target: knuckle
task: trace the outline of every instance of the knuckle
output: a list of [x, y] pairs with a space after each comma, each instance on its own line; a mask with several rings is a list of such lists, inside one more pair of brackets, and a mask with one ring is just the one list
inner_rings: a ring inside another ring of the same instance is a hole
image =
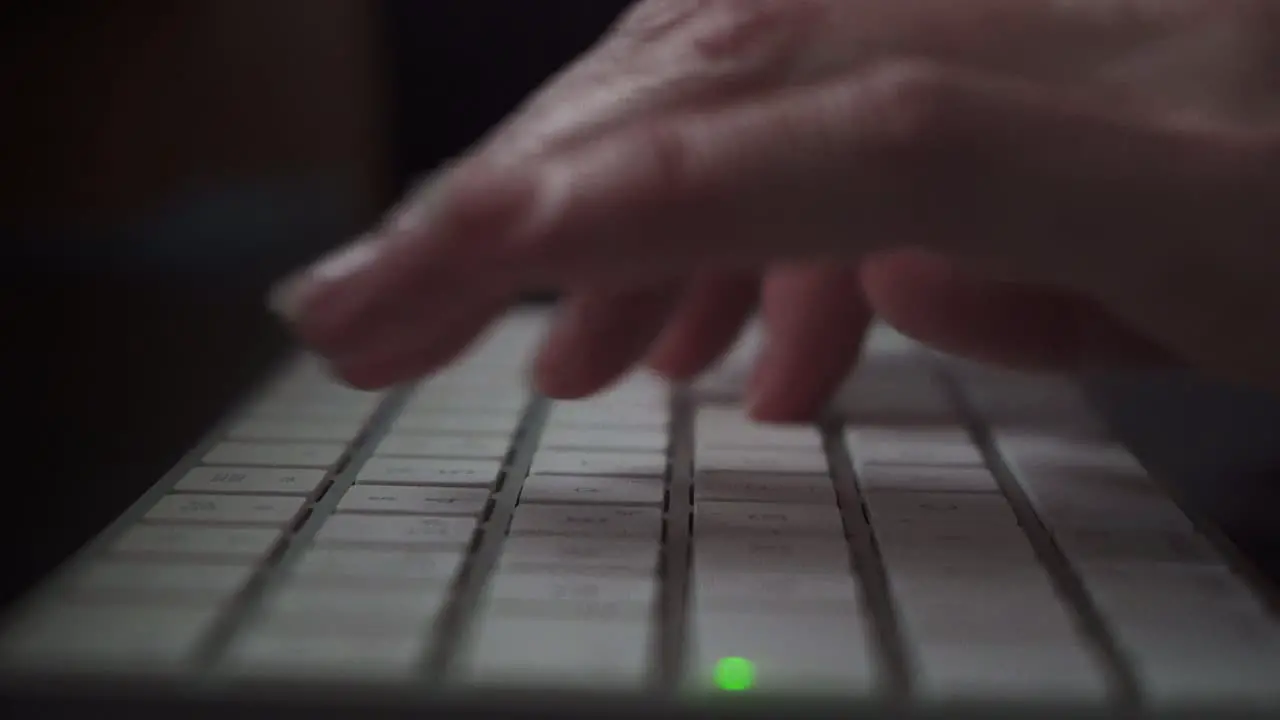
[[[957, 88], [945, 72], [930, 63], [912, 61], [890, 63], [872, 69], [862, 82], [856, 83], [846, 100], [848, 117], [856, 118], [859, 153], [866, 152], [875, 167], [882, 168], [878, 181], [889, 197], [912, 198], [913, 202], [902, 204], [896, 219], [912, 235], [922, 238], [945, 237], [955, 209], [965, 207], [970, 195], [980, 189], [971, 178], [975, 166], [973, 152], [979, 150], [957, 125], [960, 121]], [[929, 212], [920, 212], [921, 203], [929, 203]]]
[[913, 152], [937, 150], [952, 137], [958, 120], [957, 109], [953, 87], [944, 71], [932, 64], [919, 61], [901, 61], [887, 64], [875, 69], [864, 86], [865, 94], [862, 99], [876, 116], [875, 120], [889, 145], [901, 150]]
[[614, 35], [627, 42], [642, 45], [672, 45], [687, 49], [708, 61], [729, 61], [765, 58], [776, 59], [781, 51], [794, 49], [801, 45], [798, 41], [819, 25], [831, 7], [831, 0], [644, 0], [627, 12], [616, 27]]
[[687, 133], [676, 123], [652, 123], [641, 129], [641, 140], [636, 146], [653, 197], [671, 199], [687, 197], [697, 188], [697, 174], [696, 150]]
[[614, 35], [643, 43], [658, 41], [696, 21], [697, 17], [705, 11], [706, 0], [644, 0], [633, 5], [622, 15], [614, 29]]

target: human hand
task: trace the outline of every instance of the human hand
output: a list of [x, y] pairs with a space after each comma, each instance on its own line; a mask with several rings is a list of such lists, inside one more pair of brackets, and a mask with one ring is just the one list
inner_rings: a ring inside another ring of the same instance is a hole
[[282, 285], [275, 302], [305, 342], [332, 360], [338, 374], [359, 387], [379, 387], [415, 378], [448, 364], [522, 289], [564, 290], [564, 309], [537, 361], [536, 382], [553, 397], [588, 396], [640, 361], [679, 379], [699, 373], [725, 351], [758, 301], [768, 339], [749, 390], [753, 415], [769, 421], [812, 417], [855, 361], [865, 327], [874, 313], [925, 344], [976, 359], [1033, 369], [1066, 370], [1116, 363], [1177, 363], [1280, 389], [1280, 289], [1280, 181], [1280, 25], [1268, 0], [647, 0], [635, 6], [608, 36], [451, 169], [413, 193], [367, 238]]

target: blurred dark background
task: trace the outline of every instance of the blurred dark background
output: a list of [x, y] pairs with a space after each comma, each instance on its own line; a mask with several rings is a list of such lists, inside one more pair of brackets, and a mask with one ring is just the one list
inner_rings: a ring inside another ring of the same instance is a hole
[[[0, 584], [5, 600], [104, 525], [156, 479], [284, 346], [285, 339], [261, 304], [270, 281], [349, 236], [373, 219], [410, 179], [470, 145], [544, 79], [589, 46], [628, 3], [618, 0], [218, 0], [81, 2], [7, 3], [0, 54], [0, 168], [0, 236], [4, 242], [4, 404], [10, 423], [1, 527], [6, 558]], [[1099, 397], [1149, 462], [1169, 474], [1262, 559], [1276, 557], [1273, 514], [1280, 501], [1280, 408], [1268, 400], [1175, 377], [1099, 379]]]

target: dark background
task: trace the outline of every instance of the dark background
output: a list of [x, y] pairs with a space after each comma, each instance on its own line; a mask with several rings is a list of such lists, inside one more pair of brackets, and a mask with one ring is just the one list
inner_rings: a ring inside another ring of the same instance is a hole
[[[627, 3], [615, 0], [275, 0], [259, 3], [243, 0], [13, 3], [6, 12], [0, 63], [2, 106], [0, 225], [6, 256], [3, 281], [4, 413], [9, 416], [0, 538], [6, 551], [0, 589], [7, 600], [107, 523], [168, 468], [284, 346], [284, 337], [261, 305], [270, 281], [362, 228], [414, 177], [467, 147], [549, 75], [590, 45]], [[1280, 506], [1280, 410], [1275, 401], [1174, 376], [1100, 379], [1093, 384], [1100, 401], [1147, 460], [1225, 524], [1261, 560], [1274, 564], [1278, 545], [1271, 514]]]

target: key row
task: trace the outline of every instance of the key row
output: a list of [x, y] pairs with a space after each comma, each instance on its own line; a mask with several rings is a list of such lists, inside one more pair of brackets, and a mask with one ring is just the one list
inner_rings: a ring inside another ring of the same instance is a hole
[[1046, 434], [1025, 428], [995, 431], [995, 445], [1053, 541], [1108, 625], [1125, 660], [1131, 665], [1145, 694], [1155, 703], [1175, 705], [1204, 698], [1206, 692], [1230, 692], [1237, 697], [1255, 699], [1280, 697], [1273, 680], [1280, 672], [1280, 620], [1253, 588], [1232, 569], [1221, 554], [1126, 449], [1112, 441], [1061, 433]]
[[821, 434], [816, 427], [773, 427], [750, 423], [737, 407], [699, 407], [694, 428], [692, 559], [687, 608], [686, 681], [696, 687], [713, 687], [721, 661], [741, 657], [755, 667], [755, 689], [815, 690], [862, 695], [881, 689], [883, 682], [846, 537], [846, 531]]
[[[657, 572], [660, 560], [667, 467], [669, 403], [666, 385], [642, 376], [632, 376], [592, 400], [552, 404], [516, 505], [499, 560], [472, 615], [455, 670], [460, 679], [482, 684], [551, 682], [639, 688], [652, 681], [660, 626], [657, 610], [663, 587]], [[544, 542], [557, 550], [554, 557], [529, 554], [529, 540]]]

